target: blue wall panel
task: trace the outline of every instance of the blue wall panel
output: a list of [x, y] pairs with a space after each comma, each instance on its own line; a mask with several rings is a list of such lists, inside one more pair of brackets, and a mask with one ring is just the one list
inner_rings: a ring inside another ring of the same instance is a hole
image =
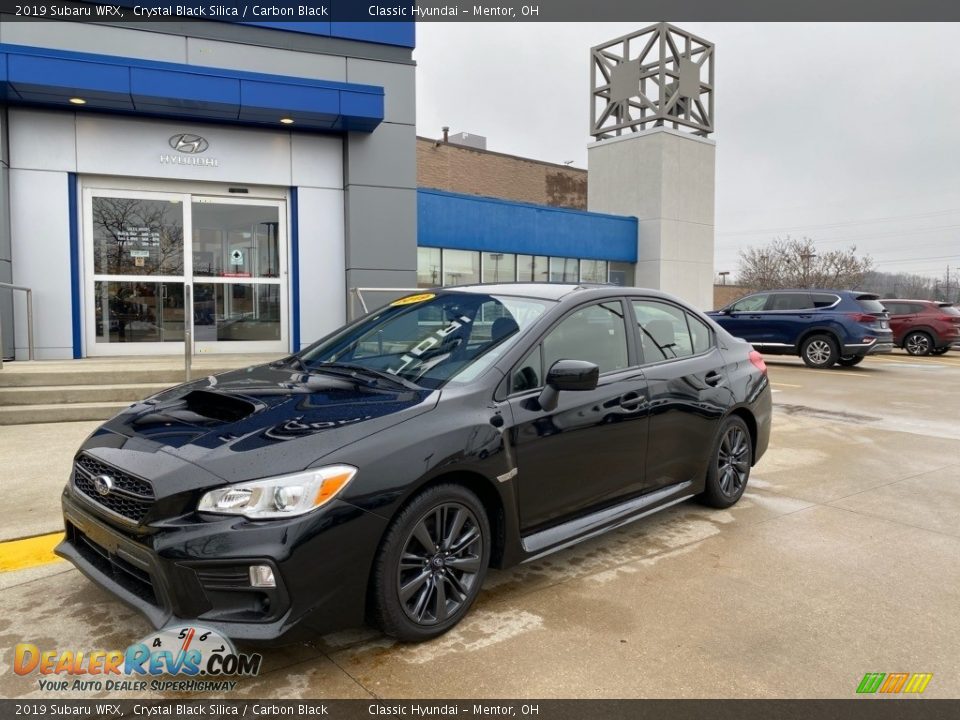
[[418, 189], [418, 246], [517, 253], [630, 262], [637, 261], [637, 218], [625, 217], [520, 203], [498, 199], [464, 195], [429, 189]]

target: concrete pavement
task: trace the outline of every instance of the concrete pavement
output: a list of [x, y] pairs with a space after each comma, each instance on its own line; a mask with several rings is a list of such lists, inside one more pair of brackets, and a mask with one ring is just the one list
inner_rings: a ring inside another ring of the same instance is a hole
[[[491, 572], [475, 609], [459, 627], [431, 643], [403, 646], [365, 627], [265, 653], [265, 671], [256, 679], [242, 680], [230, 697], [531, 697], [851, 697], [865, 672], [933, 672], [924, 697], [960, 697], [960, 617], [960, 482], [960, 356], [915, 359], [899, 354], [869, 359], [857, 368], [814, 372], [793, 359], [769, 359], [776, 413], [770, 451], [756, 468], [742, 502], [727, 511], [713, 511], [691, 502], [517, 569]], [[52, 697], [40, 691], [35, 676], [19, 678], [10, 669], [14, 644], [27, 641], [52, 649], [120, 649], [149, 630], [146, 622], [62, 563], [0, 575], [0, 697]], [[58, 529], [57, 500], [73, 450], [88, 428], [63, 427], [1, 480], [7, 490], [26, 488], [33, 531]], [[7, 529], [24, 512], [21, 501], [0, 506], [0, 528]], [[0, 433], [0, 466], [20, 455]], [[16, 442], [32, 445], [29, 431]]]

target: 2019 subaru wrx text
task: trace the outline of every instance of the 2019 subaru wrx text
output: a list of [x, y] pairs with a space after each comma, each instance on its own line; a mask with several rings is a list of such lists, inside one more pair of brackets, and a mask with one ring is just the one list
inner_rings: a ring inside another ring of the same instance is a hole
[[82, 444], [62, 500], [67, 535], [57, 551], [92, 579], [144, 613], [156, 626], [193, 619], [236, 639], [278, 642], [372, 621], [397, 638], [415, 641], [437, 636], [461, 620], [477, 596], [489, 566], [502, 568], [528, 561], [695, 496], [718, 508], [733, 505], [743, 493], [752, 466], [767, 449], [772, 397], [760, 355], [700, 313], [661, 293], [636, 289], [545, 284], [501, 284], [439, 289], [400, 299], [283, 360], [190, 382], [133, 405], [105, 423]]

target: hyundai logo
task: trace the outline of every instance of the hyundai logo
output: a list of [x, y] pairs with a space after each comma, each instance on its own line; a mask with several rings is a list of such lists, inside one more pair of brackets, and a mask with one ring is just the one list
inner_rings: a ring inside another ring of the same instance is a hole
[[184, 133], [175, 135], [169, 137], [169, 145], [179, 152], [187, 154], [197, 154], [202, 153], [208, 149], [209, 145], [208, 141], [201, 136], [195, 134]]
[[110, 476], [104, 475], [99, 475], [94, 480], [94, 489], [102, 496], [108, 495], [112, 490], [114, 486], [114, 481]]

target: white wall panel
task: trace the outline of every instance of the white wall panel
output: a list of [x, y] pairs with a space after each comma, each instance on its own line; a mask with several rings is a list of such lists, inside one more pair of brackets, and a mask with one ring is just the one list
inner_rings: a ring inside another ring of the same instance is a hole
[[344, 184], [343, 167], [343, 143], [340, 137], [300, 133], [292, 133], [292, 178], [291, 185], [308, 187], [342, 189]]
[[[186, 121], [173, 122], [119, 118], [101, 115], [77, 114], [77, 168], [79, 173], [166, 178], [171, 180], [210, 181], [287, 186], [291, 185], [291, 132], [217, 126]], [[179, 153], [170, 146], [170, 138], [183, 133], [199, 134], [209, 142], [209, 148], [202, 153], [194, 155]], [[204, 165], [197, 166], [162, 163], [161, 156], [169, 156], [186, 159], [195, 158], [201, 161], [216, 161], [216, 166]]]
[[[14, 283], [32, 288], [34, 292], [34, 335], [38, 359], [60, 359], [72, 357], [72, 319], [68, 196], [68, 177], [66, 173], [12, 169], [10, 173], [11, 204], [11, 230]], [[15, 311], [20, 321], [16, 323], [16, 354], [18, 359], [27, 359], [27, 336], [23, 293], [17, 293]]]
[[344, 200], [342, 190], [300, 188], [298, 196], [299, 214], [300, 329], [302, 348], [344, 324], [346, 318], [346, 302], [344, 240]]
[[76, 134], [74, 113], [13, 108], [9, 109], [9, 141], [11, 166], [15, 168], [72, 172], [76, 170]]

